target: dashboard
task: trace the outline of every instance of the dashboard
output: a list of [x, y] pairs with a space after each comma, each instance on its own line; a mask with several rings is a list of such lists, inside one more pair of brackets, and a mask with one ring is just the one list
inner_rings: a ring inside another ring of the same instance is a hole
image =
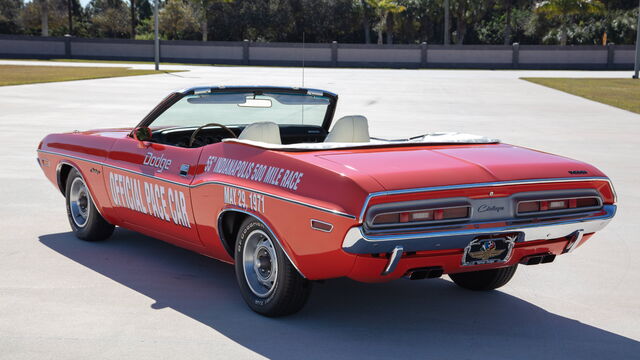
[[[279, 125], [280, 130], [281, 140], [283, 144], [307, 143], [315, 143], [324, 141], [327, 135], [327, 131], [320, 126], [306, 125]], [[156, 129], [152, 131], [152, 141], [157, 143], [181, 147], [189, 147], [190, 138], [197, 127], [175, 127], [171, 128]], [[192, 147], [200, 147], [220, 142], [231, 135], [225, 129], [218, 127], [212, 126], [201, 129], [194, 140]], [[238, 138], [245, 126], [227, 126]]]

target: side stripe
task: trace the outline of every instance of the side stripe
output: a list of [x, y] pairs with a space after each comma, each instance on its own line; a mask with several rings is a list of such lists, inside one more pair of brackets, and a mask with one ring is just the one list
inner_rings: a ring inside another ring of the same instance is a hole
[[206, 181], [194, 185], [177, 182], [172, 180], [164, 179], [152, 176], [136, 171], [109, 164], [72, 155], [44, 150], [38, 150], [38, 152], [54, 155], [66, 157], [95, 164], [134, 174], [184, 187], [193, 188], [199, 187], [205, 185], [217, 185], [228, 186], [261, 194], [269, 197], [303, 206], [340, 216], [346, 217], [350, 219], [356, 219], [356, 216], [335, 210], [322, 207], [296, 200], [254, 189], [230, 183], [219, 181]]

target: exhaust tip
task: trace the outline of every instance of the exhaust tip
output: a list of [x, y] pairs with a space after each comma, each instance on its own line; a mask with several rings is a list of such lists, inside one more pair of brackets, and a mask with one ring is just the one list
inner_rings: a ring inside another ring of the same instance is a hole
[[527, 256], [521, 259], [520, 264], [527, 265], [535, 265], [554, 262], [556, 255], [547, 253], [544, 254], [539, 254]]
[[407, 277], [411, 280], [419, 280], [431, 278], [440, 278], [443, 274], [443, 267], [427, 267], [423, 268], [419, 268], [410, 270]]

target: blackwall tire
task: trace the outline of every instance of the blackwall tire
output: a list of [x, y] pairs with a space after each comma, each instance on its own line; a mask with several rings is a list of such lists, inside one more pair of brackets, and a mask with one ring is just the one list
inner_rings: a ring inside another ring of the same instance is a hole
[[89, 193], [87, 186], [82, 177], [76, 169], [72, 169], [69, 173], [67, 178], [65, 192], [65, 200], [67, 213], [70, 225], [75, 235], [80, 239], [87, 241], [101, 241], [110, 237], [114, 230], [114, 226], [106, 221], [97, 210]]
[[515, 273], [517, 268], [517, 264], [512, 266], [502, 268], [478, 271], [453, 274], [448, 274], [454, 283], [463, 288], [476, 291], [484, 291], [496, 289], [503, 286], [509, 282]]
[[236, 240], [235, 251], [235, 266], [236, 276], [243, 299], [253, 311], [265, 316], [272, 317], [286, 316], [300, 311], [307, 301], [311, 290], [311, 282], [303, 278], [293, 266], [269, 230], [262, 222], [250, 217], [246, 219], [240, 227]]

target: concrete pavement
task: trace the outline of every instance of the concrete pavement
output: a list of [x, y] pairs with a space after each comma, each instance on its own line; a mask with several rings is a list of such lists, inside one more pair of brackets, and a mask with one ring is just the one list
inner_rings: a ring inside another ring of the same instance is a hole
[[[591, 162], [610, 176], [618, 193], [620, 209], [612, 224], [575, 252], [544, 266], [520, 267], [513, 280], [500, 290], [488, 293], [473, 293], [459, 289], [446, 279], [368, 285], [340, 279], [317, 285], [307, 306], [298, 316], [270, 320], [250, 312], [239, 295], [232, 267], [120, 228], [109, 241], [97, 244], [80, 242], [70, 232], [61, 195], [47, 182], [37, 165], [35, 150], [42, 137], [51, 132], [134, 125], [172, 89], [201, 85], [302, 85], [300, 68], [175, 66], [162, 67], [190, 71], [171, 74], [0, 87], [0, 256], [0, 358], [130, 358], [134, 359], [183, 358], [426, 358], [449, 359], [500, 358], [562, 359], [567, 358], [632, 359], [640, 352], [640, 187], [640, 115], [604, 105], [517, 79], [524, 76], [565, 77], [631, 77], [628, 72], [421, 70], [349, 69], [305, 69], [305, 85], [337, 92], [340, 98], [336, 116], [359, 114], [369, 117], [372, 136], [404, 136], [436, 131], [459, 131], [500, 138], [504, 141]], [[0, 64], [21, 63], [53, 66], [57, 63], [1, 61]], [[58, 63], [64, 66], [104, 66], [100, 64]], [[147, 64], [132, 64], [137, 68], [152, 68]]]

